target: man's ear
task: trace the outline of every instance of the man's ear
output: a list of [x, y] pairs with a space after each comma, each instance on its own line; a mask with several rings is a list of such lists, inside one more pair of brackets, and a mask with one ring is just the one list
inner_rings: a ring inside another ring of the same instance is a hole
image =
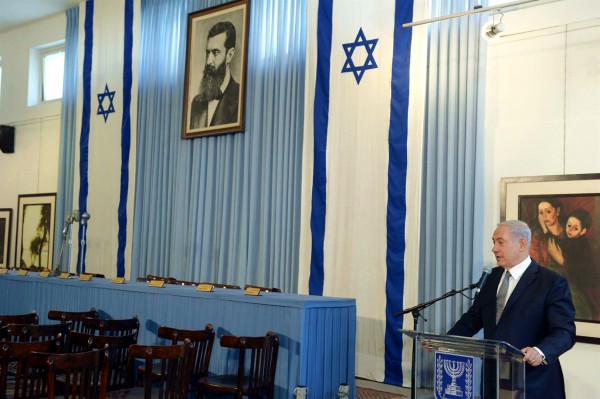
[[226, 63], [230, 63], [234, 55], [235, 51], [235, 47], [233, 47], [228, 50], [227, 49], [226, 59]]
[[586, 234], [587, 230], [588, 229], [584, 228], [581, 230], [580, 236]]
[[524, 237], [520, 237], [519, 240], [519, 246], [521, 250], [526, 250], [527, 248], [527, 241]]

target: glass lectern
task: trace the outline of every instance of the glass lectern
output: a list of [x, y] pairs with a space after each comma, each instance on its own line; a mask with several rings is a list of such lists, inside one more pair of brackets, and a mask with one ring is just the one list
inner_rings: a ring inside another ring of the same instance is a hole
[[416, 332], [411, 330], [398, 329], [400, 332], [414, 339], [414, 384], [412, 398], [425, 398], [448, 399], [452, 398], [477, 399], [525, 399], [525, 365], [521, 351], [508, 343], [500, 341]]

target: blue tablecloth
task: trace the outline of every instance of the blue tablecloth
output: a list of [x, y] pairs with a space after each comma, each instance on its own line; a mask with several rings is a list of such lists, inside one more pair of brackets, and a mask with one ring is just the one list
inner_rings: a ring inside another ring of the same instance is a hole
[[147, 344], [163, 343], [156, 337], [158, 326], [163, 325], [186, 329], [202, 329], [208, 323], [212, 324], [217, 334], [210, 366], [210, 373], [235, 372], [235, 362], [228, 349], [219, 348], [218, 337], [223, 334], [259, 336], [270, 330], [276, 332], [280, 340], [280, 347], [276, 377], [275, 398], [294, 398], [293, 389], [299, 385], [307, 386], [309, 398], [320, 399], [335, 398], [339, 385], [347, 382], [350, 386], [351, 398], [355, 398], [355, 376], [356, 304], [354, 299], [349, 299], [277, 293], [263, 293], [259, 296], [247, 296], [240, 290], [215, 289], [209, 293], [197, 291], [193, 286], [166, 285], [162, 288], [149, 287], [147, 283], [129, 282], [123, 285], [113, 284], [108, 280], [98, 279], [86, 282], [75, 279], [41, 278], [35, 272], [21, 277], [13, 271], [6, 275], [0, 275], [0, 314], [18, 314], [36, 310], [40, 317], [40, 323], [48, 323], [47, 310], [83, 311], [95, 306], [101, 317], [119, 319], [137, 315], [141, 325], [138, 343]]

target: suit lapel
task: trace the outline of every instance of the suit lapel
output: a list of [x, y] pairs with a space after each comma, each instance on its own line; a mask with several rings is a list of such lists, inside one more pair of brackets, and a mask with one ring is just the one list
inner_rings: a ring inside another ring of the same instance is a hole
[[538, 265], [532, 261], [532, 262], [521, 277], [515, 288], [511, 294], [508, 300], [504, 309], [505, 312], [511, 308], [514, 303], [518, 300], [521, 295], [527, 288], [537, 277]]

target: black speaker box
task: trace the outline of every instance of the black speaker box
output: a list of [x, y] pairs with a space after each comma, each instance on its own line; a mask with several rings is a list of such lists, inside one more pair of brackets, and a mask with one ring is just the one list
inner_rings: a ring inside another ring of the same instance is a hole
[[14, 142], [15, 128], [12, 126], [4, 125], [0, 125], [0, 150], [4, 153], [14, 153]]

